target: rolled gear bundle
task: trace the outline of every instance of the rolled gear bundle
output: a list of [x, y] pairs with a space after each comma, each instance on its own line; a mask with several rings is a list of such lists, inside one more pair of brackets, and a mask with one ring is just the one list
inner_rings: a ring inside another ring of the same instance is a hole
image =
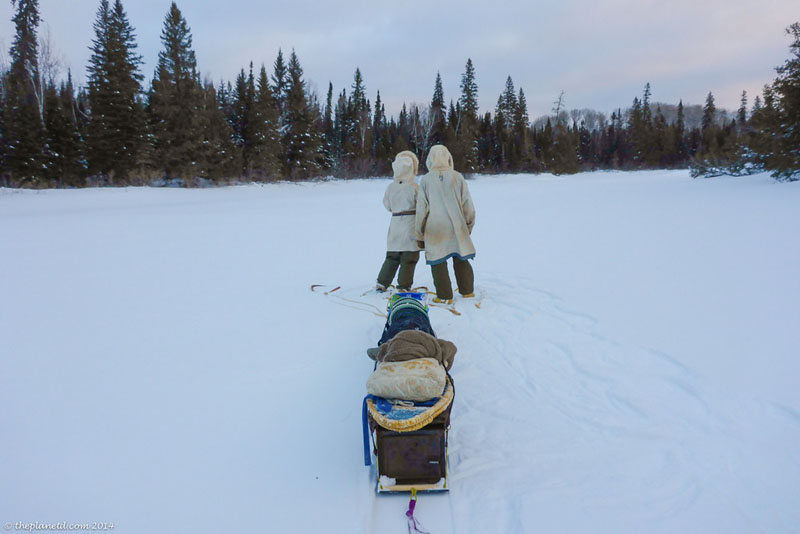
[[438, 339], [428, 333], [418, 330], [405, 330], [398, 333], [391, 339], [372, 352], [368, 351], [369, 356], [379, 362], [406, 361], [421, 358], [433, 358], [440, 362], [447, 370], [451, 369], [457, 349], [452, 342], [442, 339]]
[[384, 362], [378, 363], [376, 368], [367, 381], [367, 390], [370, 395], [390, 399], [423, 402], [442, 395], [447, 381], [447, 373], [443, 366], [436, 360], [432, 358], [421, 358], [412, 360], [397, 362]]

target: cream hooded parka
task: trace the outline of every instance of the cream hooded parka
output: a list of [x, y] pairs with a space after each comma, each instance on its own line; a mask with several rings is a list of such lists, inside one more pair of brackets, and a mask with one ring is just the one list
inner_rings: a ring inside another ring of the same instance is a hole
[[475, 249], [470, 236], [475, 222], [475, 210], [467, 184], [462, 175], [453, 169], [452, 156], [444, 145], [436, 145], [431, 148], [426, 163], [429, 172], [421, 178], [417, 197], [416, 214], [416, 238], [425, 242], [426, 262], [430, 265], [439, 264], [454, 256], [464, 260], [470, 259], [475, 256]]
[[392, 183], [387, 187], [383, 201], [385, 207], [392, 215], [387, 237], [387, 251], [396, 252], [419, 251], [415, 236], [415, 222], [414, 211], [416, 207], [417, 191], [418, 187], [415, 182], [418, 166], [418, 160], [415, 154], [409, 151], [403, 151], [398, 154], [392, 164], [394, 179]]

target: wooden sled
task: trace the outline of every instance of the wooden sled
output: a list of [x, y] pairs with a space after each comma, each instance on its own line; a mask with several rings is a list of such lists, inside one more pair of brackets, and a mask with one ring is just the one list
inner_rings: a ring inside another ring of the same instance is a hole
[[415, 416], [404, 419], [393, 420], [385, 416], [372, 400], [366, 401], [369, 430], [373, 445], [372, 451], [376, 459], [377, 474], [376, 489], [377, 493], [408, 492], [414, 489], [421, 492], [448, 491], [448, 468], [447, 445], [450, 416], [454, 394], [452, 380], [448, 375], [448, 383], [444, 393], [435, 404]]

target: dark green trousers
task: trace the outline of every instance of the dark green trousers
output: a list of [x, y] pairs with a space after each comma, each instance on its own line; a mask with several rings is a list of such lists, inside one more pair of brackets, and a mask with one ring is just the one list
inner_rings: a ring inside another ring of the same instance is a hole
[[[453, 268], [459, 292], [463, 295], [473, 293], [474, 291], [474, 273], [469, 261], [453, 257]], [[437, 296], [441, 299], [448, 300], [453, 298], [453, 293], [450, 276], [448, 270], [447, 262], [443, 262], [436, 265], [431, 265], [431, 270]]]
[[378, 283], [386, 287], [390, 286], [399, 268], [398, 281], [397, 287], [403, 289], [411, 289], [413, 285], [414, 273], [420, 254], [418, 251], [413, 252], [409, 251], [405, 252], [387, 252], [385, 260], [380, 270], [377, 280]]

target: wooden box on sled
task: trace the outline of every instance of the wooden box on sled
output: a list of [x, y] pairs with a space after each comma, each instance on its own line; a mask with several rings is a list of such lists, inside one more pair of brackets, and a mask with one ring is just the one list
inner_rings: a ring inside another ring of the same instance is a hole
[[438, 491], [447, 490], [447, 436], [449, 427], [451, 405], [444, 412], [440, 414], [430, 423], [419, 430], [408, 432], [398, 432], [385, 429], [376, 424], [370, 418], [370, 425], [375, 433], [375, 451], [377, 458], [378, 492], [409, 491], [413, 488], [419, 491]]

